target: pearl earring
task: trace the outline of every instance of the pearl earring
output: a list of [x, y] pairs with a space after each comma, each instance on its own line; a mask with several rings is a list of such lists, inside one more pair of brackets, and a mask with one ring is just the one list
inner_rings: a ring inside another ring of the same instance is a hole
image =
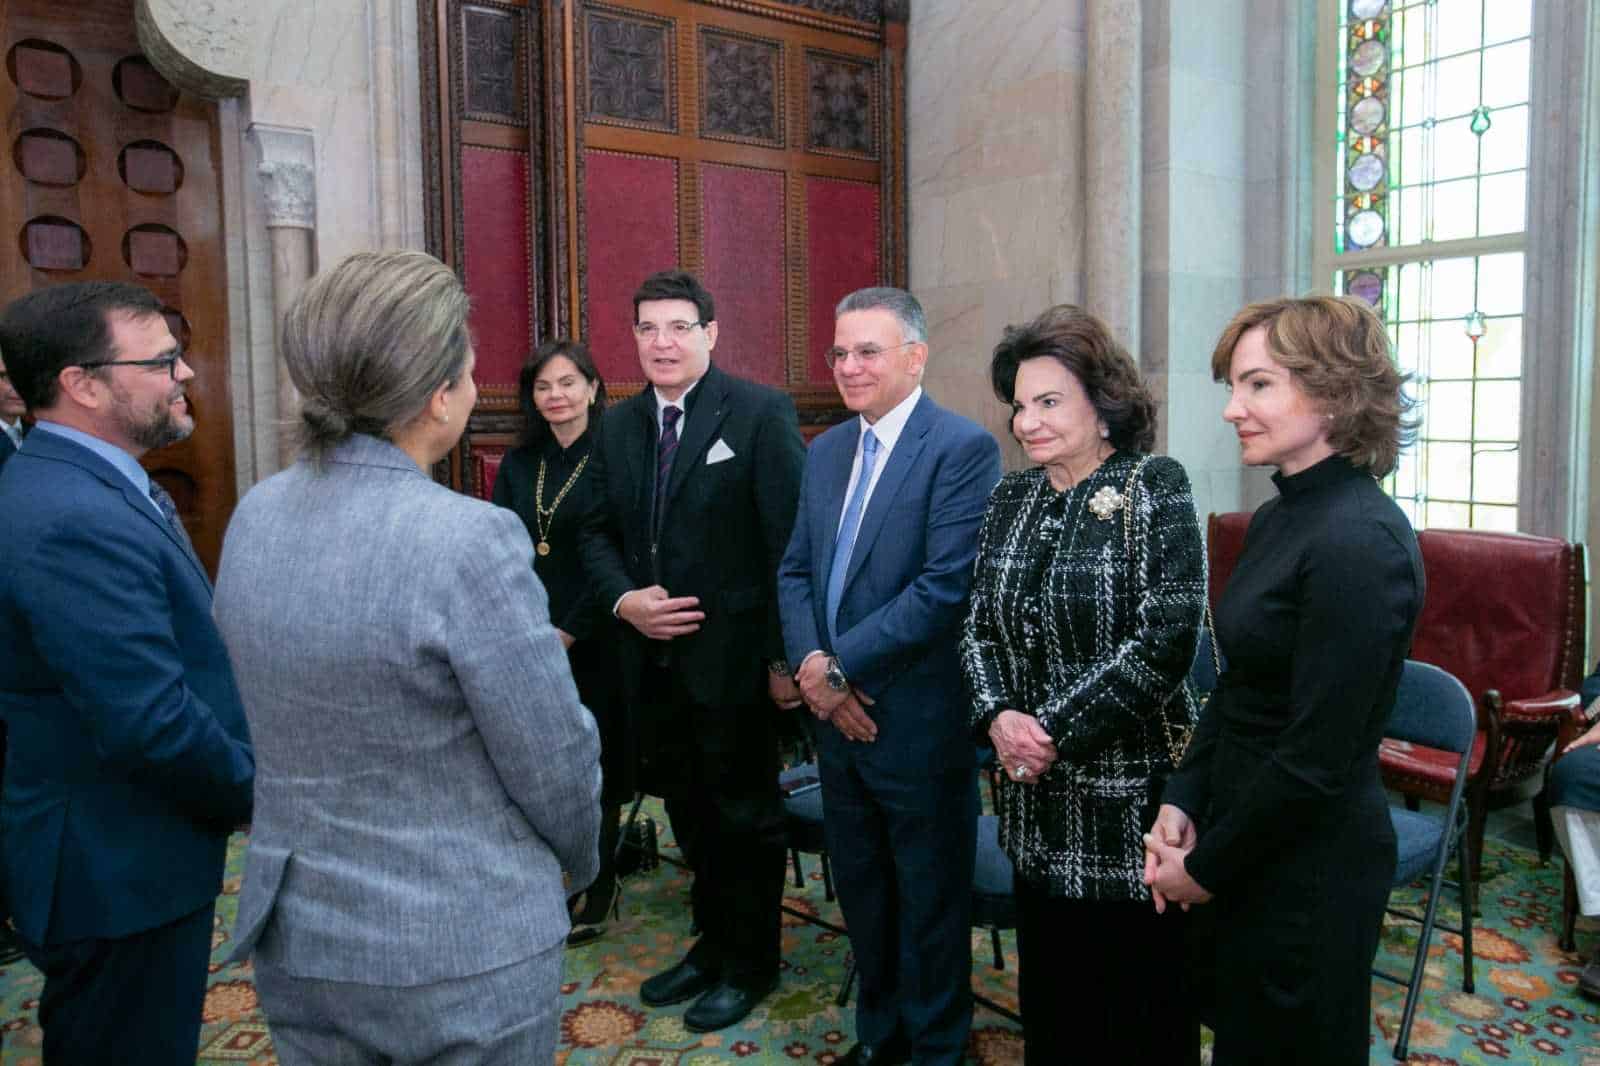
[[1103, 439], [1109, 439], [1109, 428], [1103, 424], [1099, 426], [1099, 436]]

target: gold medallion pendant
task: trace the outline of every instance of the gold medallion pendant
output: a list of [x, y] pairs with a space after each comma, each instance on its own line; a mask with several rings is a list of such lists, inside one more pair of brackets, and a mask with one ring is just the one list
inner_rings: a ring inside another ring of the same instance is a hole
[[552, 547], [546, 542], [542, 540], [537, 543], [536, 548], [537, 554], [541, 556], [549, 556]]

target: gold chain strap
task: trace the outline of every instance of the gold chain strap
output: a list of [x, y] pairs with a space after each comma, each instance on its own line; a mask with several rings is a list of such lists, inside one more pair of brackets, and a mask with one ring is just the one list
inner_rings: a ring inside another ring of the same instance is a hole
[[[1197, 705], [1186, 674], [1180, 681], [1177, 690], [1161, 704], [1162, 725], [1174, 769], [1180, 764], [1194, 733], [1194, 720], [1179, 724], [1167, 710], [1174, 697], [1181, 697], [1186, 707], [1196, 718], [1201, 705]], [[1140, 474], [1152, 456], [1144, 455], [1130, 474], [1123, 496], [1125, 545], [1130, 565], [1134, 572], [1135, 591], [1141, 598], [1144, 592], [1142, 551], [1136, 554], [1135, 543], [1144, 548], [1144, 541], [1134, 537], [1134, 513]], [[1210, 639], [1210, 650], [1216, 675], [1220, 678], [1221, 668], [1208, 596], [1203, 592], [1203, 618], [1206, 632]]]

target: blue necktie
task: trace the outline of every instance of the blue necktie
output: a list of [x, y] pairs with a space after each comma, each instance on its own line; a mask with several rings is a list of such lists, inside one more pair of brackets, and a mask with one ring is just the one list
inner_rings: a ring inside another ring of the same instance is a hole
[[879, 443], [870, 427], [862, 437], [863, 456], [859, 475], [846, 507], [837, 538], [826, 594], [826, 616], [831, 637], [837, 637], [837, 616], [847, 571], [875, 465]]

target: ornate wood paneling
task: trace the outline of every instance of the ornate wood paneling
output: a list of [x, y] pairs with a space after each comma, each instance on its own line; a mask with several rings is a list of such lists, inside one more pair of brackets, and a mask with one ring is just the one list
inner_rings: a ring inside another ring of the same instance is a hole
[[808, 49], [806, 55], [808, 93], [806, 146], [810, 151], [842, 154], [870, 159], [877, 157], [877, 131], [880, 110], [877, 98], [877, 74], [875, 62]]
[[[429, 177], [429, 239], [433, 248], [463, 272], [475, 301], [474, 325], [487, 375], [468, 438], [448, 469], [458, 486], [486, 491], [496, 461], [516, 431], [509, 338], [526, 336], [525, 352], [544, 336], [562, 333], [586, 338], [615, 395], [625, 395], [642, 383], [630, 330], [632, 290], [652, 270], [675, 264], [700, 273], [718, 301], [720, 337], [715, 358], [736, 372], [788, 388], [813, 425], [837, 418], [841, 410], [829, 375], [816, 371], [831, 336], [831, 305], [848, 286], [904, 280], [904, 0], [419, 0], [424, 45], [425, 153], [436, 165]], [[484, 152], [519, 153], [526, 162], [526, 189], [489, 212], [478, 204], [493, 183], [467, 179]], [[504, 273], [527, 272], [527, 300], [512, 297]], [[526, 204], [523, 226], [505, 217], [518, 202]]]
[[677, 130], [676, 98], [674, 94], [676, 50], [674, 23], [669, 19], [657, 18], [622, 9], [592, 5], [585, 8], [585, 119], [590, 121], [666, 131]]
[[701, 136], [749, 142], [772, 148], [783, 148], [783, 53], [782, 42], [702, 28], [700, 32]]
[[143, 285], [164, 301], [168, 321], [196, 373], [187, 390], [197, 427], [189, 440], [146, 454], [144, 464], [173, 497], [202, 560], [214, 571], [224, 529], [235, 502], [233, 432], [227, 356], [227, 281], [221, 227], [221, 192], [216, 105], [178, 92], [140, 54], [131, 0], [93, 0], [67, 5], [49, 0], [14, 0], [0, 7], [8, 76], [0, 77], [0, 106], [9, 117], [10, 166], [0, 166], [0, 231], [12, 235], [0, 257], [0, 303], [40, 287], [75, 280], [118, 280]]

